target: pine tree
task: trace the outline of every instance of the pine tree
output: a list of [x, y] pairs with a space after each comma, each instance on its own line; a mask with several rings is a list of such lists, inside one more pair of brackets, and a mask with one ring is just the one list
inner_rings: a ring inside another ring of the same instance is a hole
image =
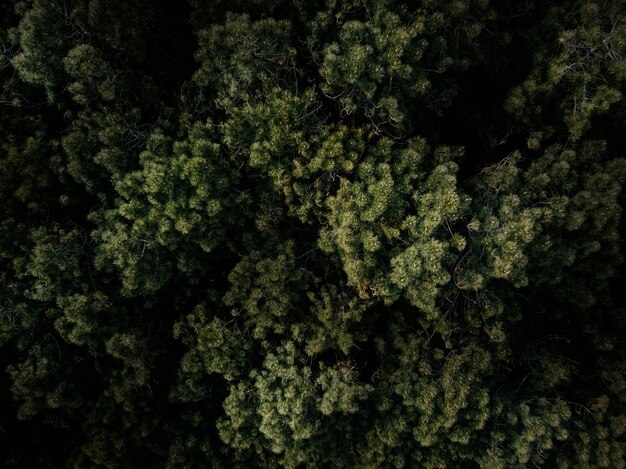
[[393, 0], [151, 2], [144, 0], [12, 0], [0, 3], [0, 403], [0, 444], [2, 467], [337, 467], [626, 468], [626, 377], [624, 275], [625, 106], [626, 6], [622, 0], [400, 2]]

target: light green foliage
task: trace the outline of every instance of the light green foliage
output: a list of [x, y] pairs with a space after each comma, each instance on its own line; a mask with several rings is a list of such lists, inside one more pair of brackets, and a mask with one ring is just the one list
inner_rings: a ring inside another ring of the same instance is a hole
[[[410, 61], [419, 60], [427, 43], [424, 39], [420, 40], [416, 37], [423, 31], [423, 23], [419, 20], [408, 26], [404, 25], [398, 15], [384, 9], [376, 8], [369, 22], [349, 21], [343, 23], [339, 35], [339, 42], [328, 45], [324, 50], [320, 73], [326, 82], [323, 89], [326, 94], [337, 96], [343, 107], [342, 112], [348, 115], [363, 107], [366, 116], [386, 119], [392, 124], [401, 122], [404, 118], [396, 98], [381, 90], [395, 86], [400, 86], [414, 78], [411, 65], [406, 63], [406, 57], [410, 57]], [[427, 80], [423, 78], [414, 85], [416, 89], [426, 90], [429, 84]]]
[[[390, 342], [381, 352], [389, 359], [383, 361], [377, 387], [391, 390], [375, 399], [376, 410], [380, 415], [375, 424], [368, 431], [362, 450], [362, 464], [387, 464], [391, 466], [420, 465], [427, 467], [436, 467], [443, 461], [454, 461], [458, 464], [472, 454], [468, 449], [475, 445], [491, 414], [491, 403], [484, 378], [491, 368], [491, 358], [487, 352], [471, 345], [456, 353], [452, 351], [445, 352], [439, 348], [429, 350], [428, 340], [418, 334], [407, 334], [395, 320], [389, 328]], [[402, 448], [412, 448], [409, 452]]]
[[345, 125], [337, 128], [321, 125], [315, 115], [319, 107], [312, 92], [301, 95], [279, 88], [271, 88], [264, 99], [228, 109], [228, 117], [223, 126], [223, 138], [233, 157], [240, 164], [248, 162], [253, 172], [256, 187], [264, 187], [264, 179], [270, 178], [273, 188], [271, 195], [264, 191], [261, 196], [263, 212], [257, 214], [257, 227], [261, 230], [269, 229], [284, 208], [274, 198], [283, 199], [288, 213], [305, 222], [313, 222], [325, 211], [327, 197], [338, 188], [340, 175], [352, 173], [364, 150], [363, 129], [348, 129]]
[[434, 167], [428, 177], [424, 161], [427, 149], [423, 139], [415, 139], [404, 149], [394, 149], [389, 140], [383, 140], [362, 160], [357, 170], [357, 179], [353, 182], [344, 179], [336, 196], [329, 198], [328, 204], [331, 209], [328, 230], [323, 230], [319, 245], [328, 251], [337, 250], [341, 257], [349, 283], [356, 288], [362, 298], [379, 297], [388, 303], [398, 298], [400, 291], [416, 306], [429, 314], [436, 314], [434, 302], [442, 285], [450, 281], [449, 267], [454, 256], [449, 254], [453, 242], [462, 247], [464, 241], [450, 231], [450, 224], [457, 220], [466, 204], [466, 196], [458, 193], [454, 187], [457, 165], [449, 159], [459, 152], [445, 147], [435, 151]]
[[68, 91], [73, 95], [73, 99], [80, 104], [87, 105], [92, 100], [91, 93], [96, 92], [96, 97], [105, 101], [112, 101], [115, 97], [115, 75], [106, 62], [99, 56], [99, 52], [94, 48], [87, 44], [80, 44], [69, 51], [63, 61], [65, 70], [74, 81], [68, 86]]
[[317, 320], [292, 326], [292, 335], [296, 340], [305, 344], [305, 350], [308, 355], [313, 356], [324, 351], [336, 349], [340, 350], [343, 354], [348, 355], [353, 347], [357, 346], [357, 342], [365, 341], [367, 337], [366, 331], [362, 323], [365, 313], [370, 302], [361, 300], [349, 289], [344, 286], [340, 289], [333, 285], [325, 285], [319, 288], [319, 294], [307, 293], [312, 304], [310, 310], [312, 316]]
[[[387, 4], [378, 2], [343, 2], [329, 1], [327, 10], [318, 11], [310, 23], [312, 33], [308, 38], [308, 48], [317, 59], [324, 82], [321, 87], [326, 96], [340, 103], [342, 116], [356, 114], [365, 118], [377, 133], [399, 129], [411, 128], [414, 124], [407, 116], [417, 104], [435, 116], [450, 104], [458, 91], [441, 83], [439, 76], [450, 70], [464, 70], [472, 63], [484, 60], [481, 48], [487, 23], [494, 18], [494, 12], [488, 8], [488, 2], [423, 2], [408, 9], [406, 5]], [[491, 36], [504, 44], [510, 40], [506, 34], [491, 31]]]
[[[182, 272], [191, 272], [196, 266], [195, 250], [209, 254], [223, 238], [230, 210], [237, 199], [230, 194], [230, 188], [236, 179], [228, 162], [223, 159], [219, 143], [213, 142], [213, 126], [210, 122], [205, 124], [197, 124], [190, 132], [187, 140], [172, 142], [158, 132], [150, 137], [146, 150], [140, 156], [141, 169], [129, 173], [115, 186], [119, 196], [117, 207], [102, 215], [110, 227], [97, 231], [94, 235], [102, 242], [95, 262], [104, 268], [111, 264], [121, 271], [125, 291], [131, 292], [139, 288], [148, 290], [157, 288], [168, 278], [170, 266], [175, 266]], [[161, 254], [175, 250], [182, 245], [189, 255], [178, 257], [178, 262], [173, 263], [171, 257]]]
[[[266, 355], [260, 368], [251, 372], [248, 379], [230, 387], [230, 393], [223, 403], [227, 418], [217, 423], [220, 435], [227, 443], [240, 452], [252, 449], [261, 457], [267, 457], [284, 467], [295, 467], [299, 464], [308, 463], [319, 465], [329, 464], [346, 449], [345, 431], [350, 429], [344, 414], [356, 414], [361, 408], [362, 403], [372, 390], [372, 386], [359, 384], [351, 363], [340, 363], [328, 368], [320, 364], [319, 376], [315, 378], [307, 362], [293, 342], [285, 342]], [[277, 458], [263, 454], [262, 446], [254, 439], [249, 438], [251, 432], [256, 432], [256, 427], [270, 452], [276, 454]], [[250, 404], [250, 398], [257, 402], [253, 408]], [[326, 441], [325, 445], [319, 445], [319, 440]], [[322, 427], [324, 419], [327, 423]]]
[[[614, 265], [622, 261], [617, 244], [621, 208], [619, 200], [624, 173], [624, 159], [605, 160], [604, 143], [595, 141], [589, 141], [577, 148], [548, 147], [541, 158], [532, 162], [523, 170], [519, 153], [514, 153], [498, 163], [483, 170], [476, 183], [485, 191], [480, 212], [468, 225], [472, 241], [459, 269], [459, 286], [463, 288], [480, 288], [490, 278], [504, 278], [519, 286], [527, 285], [531, 274], [534, 283], [562, 283], [578, 286], [562, 290], [571, 299], [585, 304], [593, 303], [595, 286], [612, 274]], [[585, 281], [581, 283], [582, 278], [572, 279], [576, 272], [584, 272]], [[567, 232], [579, 234], [572, 240]]]
[[[207, 391], [201, 382], [197, 382], [198, 378], [205, 374], [217, 374], [228, 381], [232, 381], [243, 372], [243, 368], [248, 357], [249, 345], [245, 338], [244, 334], [238, 326], [236, 321], [225, 322], [215, 318], [211, 322], [207, 321], [206, 307], [198, 307], [188, 316], [184, 322], [177, 323], [175, 327], [175, 337], [183, 339], [189, 349], [181, 362], [181, 383], [173, 393], [176, 398], [184, 401], [193, 400], [199, 400], [205, 397]], [[223, 359], [225, 353], [229, 354], [229, 360]]]

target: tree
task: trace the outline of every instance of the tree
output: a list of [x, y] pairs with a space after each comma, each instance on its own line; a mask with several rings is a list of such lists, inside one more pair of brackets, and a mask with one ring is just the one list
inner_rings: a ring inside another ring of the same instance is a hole
[[0, 4], [0, 403], [0, 444], [3, 467], [482, 467], [626, 468], [626, 375], [624, 279], [625, 82], [626, 6], [622, 0], [501, 1], [306, 1], [150, 2], [143, 0], [14, 0]]

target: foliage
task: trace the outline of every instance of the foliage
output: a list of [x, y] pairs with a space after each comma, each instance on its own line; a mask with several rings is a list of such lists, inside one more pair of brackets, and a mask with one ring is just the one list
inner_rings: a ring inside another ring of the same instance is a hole
[[626, 310], [624, 300], [624, 232], [626, 35], [624, 0], [501, 1], [283, 1], [12, 0], [0, 3], [0, 427], [2, 467], [482, 467], [626, 468]]

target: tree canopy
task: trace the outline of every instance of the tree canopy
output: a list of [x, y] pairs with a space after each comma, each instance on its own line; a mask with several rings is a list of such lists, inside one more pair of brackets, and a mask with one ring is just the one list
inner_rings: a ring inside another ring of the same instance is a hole
[[626, 1], [622, 0], [419, 0], [286, 1], [8, 0], [0, 4], [0, 465], [4, 467], [94, 467], [483, 468], [626, 468], [626, 298], [624, 290], [626, 143]]

